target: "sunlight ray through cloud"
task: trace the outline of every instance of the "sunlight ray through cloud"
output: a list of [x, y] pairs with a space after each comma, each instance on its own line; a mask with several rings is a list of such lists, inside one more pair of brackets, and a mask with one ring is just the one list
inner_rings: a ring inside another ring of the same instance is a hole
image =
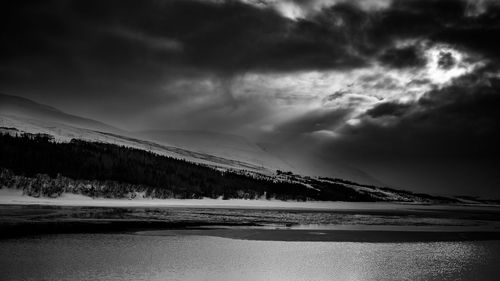
[[[303, 114], [306, 112], [328, 108], [335, 109], [351, 109], [349, 125], [359, 124], [356, 118], [378, 104], [386, 102], [396, 102], [406, 104], [418, 101], [424, 94], [433, 89], [438, 89], [447, 85], [454, 79], [469, 73], [484, 65], [483, 61], [464, 52], [445, 45], [432, 45], [421, 43], [420, 47], [427, 63], [421, 67], [415, 67], [403, 69], [392, 69], [375, 62], [365, 68], [342, 71], [316, 71], [279, 74], [271, 74], [247, 73], [240, 78], [234, 93], [236, 98], [243, 96], [248, 96], [249, 93], [238, 89], [253, 89], [251, 94], [256, 98], [262, 98], [270, 101], [281, 110], [287, 111], [290, 116]], [[284, 97], [281, 93], [287, 93]], [[267, 131], [271, 127], [267, 126]]]

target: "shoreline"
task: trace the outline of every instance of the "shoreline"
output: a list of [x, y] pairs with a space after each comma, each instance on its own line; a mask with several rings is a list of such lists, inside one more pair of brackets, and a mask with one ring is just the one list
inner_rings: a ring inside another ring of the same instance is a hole
[[198, 235], [264, 241], [327, 241], [350, 242], [399, 242], [500, 240], [500, 209], [496, 206], [459, 205], [439, 205], [392, 202], [296, 202], [271, 200], [169, 199], [138, 199], [134, 200], [118, 199], [97, 199], [71, 194], [65, 194], [60, 198], [37, 198], [22, 196], [22, 190], [4, 189], [0, 191], [0, 239], [54, 234], [81, 233], [122, 233], [140, 235]]
[[7, 224], [1, 223], [0, 239], [39, 238], [49, 235], [108, 234], [150, 236], [203, 236], [242, 240], [261, 241], [308, 242], [349, 242], [372, 243], [440, 242], [467, 241], [481, 241], [500, 240], [500, 229], [492, 230], [462, 228], [458, 227], [450, 229], [445, 227], [430, 229], [415, 229], [399, 226], [392, 229], [385, 229], [378, 226], [357, 229], [349, 227], [336, 229], [296, 229], [287, 227], [273, 228], [255, 224], [235, 224], [229, 223], [225, 225], [195, 222], [191, 223], [183, 222], [135, 221], [109, 221], [88, 220], [86, 221], [72, 221], [68, 222], [58, 221], [21, 224]]
[[218, 208], [259, 209], [310, 210], [380, 210], [431, 209], [433, 210], [438, 209], [449, 210], [466, 208], [480, 210], [500, 210], [500, 205], [488, 204], [437, 204], [414, 202], [401, 202], [397, 201], [393, 202], [384, 201], [376, 202], [357, 202], [335, 201], [306, 201], [308, 202], [255, 199], [228, 199], [228, 200], [205, 198], [201, 199], [149, 199], [145, 198], [137, 199], [121, 199], [93, 198], [76, 194], [64, 194], [60, 197], [56, 198], [39, 198], [22, 195], [22, 190], [0, 188], [0, 205], [26, 205], [82, 207], [137, 208], [160, 208], [164, 207], [197, 208]]
[[74, 235], [85, 234], [159, 236], [169, 237], [176, 236], [202, 236], [241, 240], [262, 241], [307, 242], [348, 242], [373, 243], [447, 242], [462, 241], [483, 241], [500, 240], [500, 230], [493, 231], [473, 230], [464, 229], [460, 230], [435, 229], [431, 230], [405, 230], [404, 228], [388, 230], [348, 229], [325, 230], [319, 229], [313, 230], [282, 228], [276, 229], [263, 228], [257, 225], [217, 225], [193, 223], [171, 223], [128, 221], [103, 222], [87, 221], [85, 222], [55, 222], [13, 225], [1, 225], [0, 239], [38, 238], [50, 235]]
[[0, 205], [0, 239], [16, 238], [58, 234], [125, 234], [167, 236], [178, 235], [196, 235], [264, 241], [327, 241], [350, 242], [408, 242], [500, 240], [499, 212], [483, 212], [475, 213], [467, 210], [460, 213], [455, 210], [384, 210], [336, 210], [283, 210], [199, 208], [141, 208], [79, 207], [30, 205]]

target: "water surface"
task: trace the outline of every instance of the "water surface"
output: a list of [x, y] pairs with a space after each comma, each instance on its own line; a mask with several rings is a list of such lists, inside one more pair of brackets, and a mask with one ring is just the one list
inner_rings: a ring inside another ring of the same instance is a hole
[[61, 234], [57, 235], [0, 240], [0, 280], [6, 280], [160, 280], [496, 280], [500, 273], [500, 241], [429, 242], [421, 243], [375, 243], [254, 241], [190, 235], [158, 236], [123, 234]]

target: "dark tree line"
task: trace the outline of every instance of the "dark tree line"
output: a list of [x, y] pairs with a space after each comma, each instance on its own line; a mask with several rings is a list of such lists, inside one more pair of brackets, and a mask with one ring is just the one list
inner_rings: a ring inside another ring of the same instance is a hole
[[[131, 192], [145, 192], [146, 196], [157, 198], [199, 198], [203, 197], [218, 198], [274, 198], [284, 200], [334, 200], [357, 201], [374, 201], [369, 195], [358, 193], [340, 184], [325, 184], [315, 183], [313, 188], [297, 183], [254, 177], [233, 172], [222, 172], [209, 167], [173, 158], [159, 155], [146, 151], [112, 144], [89, 142], [74, 139], [68, 143], [58, 143], [53, 141], [50, 136], [44, 135], [23, 134], [19, 136], [4, 134], [0, 136], [0, 166], [9, 170], [14, 175], [19, 175], [31, 179], [29, 185], [34, 194], [38, 192], [45, 196], [51, 196], [62, 193], [61, 189], [73, 186], [71, 191], [97, 197], [112, 197], [121, 198]], [[51, 192], [39, 191], [41, 185]]]

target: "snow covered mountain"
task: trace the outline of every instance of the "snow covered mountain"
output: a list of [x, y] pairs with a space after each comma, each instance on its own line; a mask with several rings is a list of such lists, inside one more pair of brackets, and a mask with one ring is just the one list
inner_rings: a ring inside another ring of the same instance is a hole
[[285, 149], [267, 144], [255, 144], [242, 137], [217, 133], [189, 131], [155, 131], [129, 132], [98, 121], [69, 114], [49, 106], [37, 103], [27, 99], [13, 96], [0, 94], [0, 132], [11, 134], [29, 133], [34, 134], [46, 134], [52, 136], [56, 142], [68, 142], [74, 139], [86, 141], [107, 143], [149, 151], [157, 154], [176, 158], [225, 170], [229, 169], [242, 174], [250, 173], [250, 177], [255, 177], [300, 184], [317, 191], [334, 187], [348, 189], [355, 194], [362, 196], [369, 194], [370, 198], [383, 201], [428, 202], [448, 200], [442, 198], [387, 188], [380, 188], [376, 180], [361, 171], [354, 168], [339, 165], [329, 174], [327, 170], [323, 174], [326, 178], [315, 178], [306, 177], [316, 171], [314, 165], [321, 165], [321, 159], [302, 159], [299, 151], [290, 152]]
[[141, 132], [137, 135], [160, 144], [178, 147], [199, 153], [208, 154], [227, 159], [233, 159], [254, 165], [258, 167], [265, 168], [272, 170], [291, 170], [292, 167], [277, 157], [270, 153], [265, 151], [256, 144], [240, 136], [210, 132], [190, 131], [171, 130], [169, 131], [147, 131]]
[[265, 174], [273, 174], [276, 169], [286, 170], [290, 168], [287, 164], [263, 150], [256, 145], [241, 137], [221, 134], [201, 132], [169, 131], [153, 131], [138, 133], [134, 133], [119, 129], [101, 122], [69, 114], [52, 107], [23, 98], [4, 94], [0, 94], [0, 126], [3, 130], [14, 129], [20, 132], [47, 134], [53, 136], [57, 142], [67, 142], [74, 139], [103, 142], [151, 151], [163, 155], [212, 166], [227, 169], [247, 170]]
[[131, 132], [120, 129], [98, 121], [69, 114], [55, 108], [23, 98], [15, 96], [0, 94], [0, 127], [7, 128], [14, 128], [22, 132], [35, 133], [41, 133], [52, 135], [56, 141], [65, 142], [75, 139], [103, 142], [151, 151], [163, 155], [225, 169], [246, 170], [272, 176], [276, 170], [291, 171], [297, 174], [343, 178], [362, 183], [379, 185], [378, 181], [361, 171], [341, 164], [335, 165], [333, 170], [331, 163], [326, 170], [321, 159], [317, 157], [313, 159], [305, 155], [301, 155], [301, 151], [289, 151], [278, 145], [258, 145], [242, 137], [233, 135], [209, 132], [189, 131], [153, 131]]

